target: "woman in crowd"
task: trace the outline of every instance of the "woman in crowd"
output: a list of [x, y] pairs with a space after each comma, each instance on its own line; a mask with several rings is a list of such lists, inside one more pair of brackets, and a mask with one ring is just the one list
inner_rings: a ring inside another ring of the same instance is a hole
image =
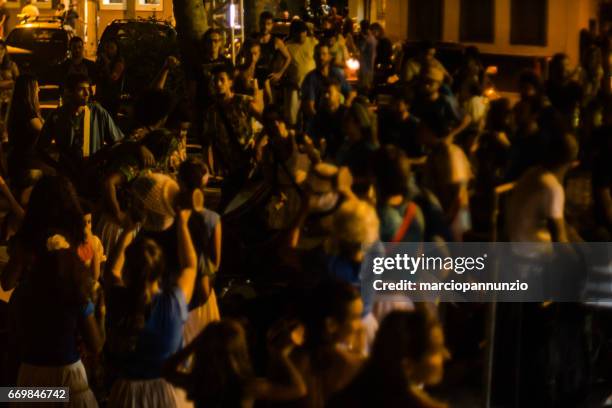
[[[273, 357], [282, 364], [287, 374], [288, 381], [276, 383], [266, 378], [259, 378], [254, 375], [244, 328], [238, 322], [230, 320], [223, 320], [210, 324], [193, 342], [167, 361], [167, 379], [174, 384], [187, 390], [188, 396], [193, 401], [196, 408], [251, 408], [255, 401], [275, 401], [292, 400], [306, 396], [306, 386], [300, 374], [289, 357], [294, 346], [290, 332], [268, 333]], [[188, 373], [182, 372], [181, 365], [191, 354], [195, 354], [192, 371]]]
[[7, 48], [6, 42], [4, 40], [0, 40], [0, 91], [9, 91], [8, 97], [9, 96], [8, 100], [10, 100], [10, 91], [13, 86], [15, 81], [19, 75], [19, 70], [16, 63], [11, 60], [8, 53]]
[[16, 287], [19, 282], [27, 280], [31, 271], [31, 267], [41, 255], [47, 252], [47, 240], [51, 235], [60, 234], [65, 238], [72, 248], [76, 248], [85, 241], [85, 229], [82, 212], [73, 186], [68, 179], [58, 176], [47, 176], [38, 181], [32, 191], [24, 219], [19, 230], [10, 243], [9, 251], [10, 259], [2, 274], [2, 287], [6, 290]]
[[0, 133], [1, 131], [0, 138], [2, 142], [6, 142], [7, 121], [7, 117], [10, 111], [13, 87], [14, 87], [15, 81], [19, 75], [19, 70], [17, 66], [10, 58], [7, 50], [7, 46], [4, 40], [0, 39]]
[[35, 147], [44, 122], [40, 109], [39, 96], [39, 87], [37, 79], [27, 73], [18, 77], [15, 83], [7, 126], [10, 147], [8, 164], [10, 177], [16, 185], [21, 185], [20, 180], [28, 169], [37, 168], [52, 170], [35, 159]]
[[196, 273], [197, 259], [188, 227], [191, 210], [177, 209], [177, 241], [178, 255], [181, 269], [175, 285], [166, 289], [161, 289], [161, 281], [165, 272], [164, 254], [158, 245], [151, 239], [139, 237], [132, 243], [134, 228], [127, 228], [122, 234], [106, 272], [105, 282], [108, 301], [108, 312], [107, 329], [109, 341], [108, 348], [110, 363], [116, 379], [111, 389], [108, 406], [117, 407], [176, 407], [176, 397], [173, 389], [162, 377], [162, 366], [167, 358], [181, 348], [183, 327], [188, 315], [188, 306], [193, 294]]
[[128, 217], [127, 213], [130, 203], [128, 199], [129, 195], [129, 185], [139, 175], [146, 171], [155, 170], [162, 172], [170, 172], [169, 167], [171, 156], [178, 148], [179, 144], [177, 139], [165, 129], [157, 129], [144, 136], [140, 143], [150, 151], [155, 159], [153, 167], [145, 167], [137, 156], [132, 151], [124, 151], [114, 155], [107, 165], [105, 172], [103, 184], [104, 192], [104, 200], [103, 211], [97, 222], [96, 229], [108, 254], [116, 241]]
[[101, 351], [104, 342], [100, 329], [104, 319], [103, 311], [96, 311], [91, 300], [91, 279], [77, 253], [77, 247], [85, 241], [85, 229], [83, 217], [73, 186], [63, 178], [42, 178], [35, 188], [21, 229], [16, 237], [9, 264], [3, 275], [3, 285], [5, 289], [19, 283], [11, 299], [12, 318], [15, 345], [20, 363], [17, 386], [49, 386], [70, 388], [70, 407], [97, 407], [96, 398], [89, 389], [85, 369], [80, 359], [78, 337], [82, 338], [88, 351], [95, 355]]
[[70, 394], [70, 407], [97, 407], [97, 401], [89, 388], [86, 372], [80, 358], [79, 337], [83, 339], [87, 351], [95, 355], [101, 352], [104, 340], [100, 332], [104, 317], [100, 311], [96, 311], [89, 297], [91, 292], [91, 281], [84, 266], [74, 249], [62, 235], [56, 234], [48, 238], [47, 253], [42, 254], [33, 265], [28, 281], [18, 286], [11, 299], [19, 358], [21, 363], [16, 384], [21, 387], [68, 387]]
[[332, 408], [339, 407], [439, 408], [448, 406], [437, 401], [427, 394], [423, 387], [438, 384], [442, 379], [444, 361], [450, 356], [444, 345], [444, 338], [441, 324], [422, 310], [413, 312], [399, 311], [389, 313], [383, 321], [380, 327], [369, 358], [356, 378], [341, 392], [334, 396], [328, 406]]
[[190, 307], [189, 317], [185, 325], [184, 334], [185, 344], [189, 344], [209, 323], [219, 320], [220, 316], [217, 298], [213, 285], [215, 277], [221, 262], [222, 228], [220, 215], [207, 207], [203, 190], [208, 183], [209, 171], [205, 163], [199, 159], [191, 158], [180, 165], [178, 179], [181, 190], [190, 195], [201, 193], [205, 201], [200, 206], [195, 208], [190, 221], [189, 226], [198, 258], [198, 270], [194, 293]]
[[110, 39], [102, 44], [101, 51], [98, 56], [97, 65], [98, 63], [98, 74], [96, 98], [100, 103], [113, 117], [116, 116], [119, 106], [120, 98], [123, 91], [125, 68], [125, 62], [120, 51], [119, 43], [115, 39]]
[[365, 346], [364, 334], [362, 324], [363, 302], [357, 289], [348, 283], [337, 281], [329, 281], [321, 284], [312, 292], [302, 318], [306, 329], [306, 338], [303, 346], [295, 350], [291, 356], [307, 385], [308, 394], [294, 405], [298, 407], [318, 408], [323, 407], [330, 396], [343, 388], [350, 382], [359, 369], [363, 360], [362, 353]]

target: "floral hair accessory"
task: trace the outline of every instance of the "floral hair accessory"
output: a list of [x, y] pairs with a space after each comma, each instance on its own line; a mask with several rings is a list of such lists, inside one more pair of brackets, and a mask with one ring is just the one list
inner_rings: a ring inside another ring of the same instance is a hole
[[47, 244], [46, 242], [47, 249], [48, 251], [52, 251], [64, 249], [68, 249], [70, 248], [70, 244], [68, 242], [65, 237], [59, 234], [55, 234], [47, 239]]

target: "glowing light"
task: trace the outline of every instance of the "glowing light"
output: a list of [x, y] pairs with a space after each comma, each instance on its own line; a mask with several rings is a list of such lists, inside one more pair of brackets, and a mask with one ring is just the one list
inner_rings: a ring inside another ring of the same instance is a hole
[[360, 64], [358, 60], [354, 58], [351, 58], [346, 61], [346, 65], [348, 69], [352, 71], [356, 71], [359, 70], [360, 66]]
[[236, 20], [235, 22], [236, 16], [236, 5], [232, 3], [233, 4], [230, 4], [229, 12], [230, 16], [230, 27], [232, 28], [236, 28]]

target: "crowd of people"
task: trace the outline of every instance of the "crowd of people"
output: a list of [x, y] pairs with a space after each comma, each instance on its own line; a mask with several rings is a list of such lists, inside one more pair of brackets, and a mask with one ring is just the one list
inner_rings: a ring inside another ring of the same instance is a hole
[[[545, 75], [527, 70], [517, 78], [520, 98], [514, 105], [506, 98], [490, 99], [483, 94], [490, 79], [474, 46], [466, 49], [459, 67], [444, 67], [430, 42], [396, 50], [380, 25], [363, 21], [358, 25], [328, 8], [319, 28], [294, 18], [287, 40], [273, 35], [274, 15], [263, 12], [258, 30], [245, 41], [234, 66], [226, 55], [224, 32], [210, 28], [203, 37], [195, 60], [170, 55], [150, 85], [124, 105], [121, 86], [126, 70], [118, 41], [105, 43], [96, 63], [83, 57], [83, 41], [75, 36], [70, 43], [71, 57], [58, 69], [63, 104], [45, 117], [41, 111], [37, 78], [14, 68], [0, 43], [0, 87], [12, 93], [1, 165], [0, 190], [5, 215], [0, 233], [8, 248], [8, 261], [0, 276], [3, 291], [13, 290], [9, 304], [2, 304], [0, 377], [2, 385], [70, 387], [70, 406], [81, 407], [248, 407], [252, 406], [355, 407], [447, 407], [427, 392], [443, 379], [443, 366], [449, 356], [438, 308], [434, 304], [379, 302], [366, 289], [368, 260], [385, 252], [382, 242], [450, 242], [503, 240], [536, 242], [611, 241], [612, 229], [612, 105], [609, 71], [612, 36], [586, 46], [579, 67], [573, 70], [566, 54], [554, 55]], [[576, 169], [591, 176], [594, 224], [566, 218], [565, 177]], [[503, 212], [509, 222], [498, 221], [497, 188], [512, 182], [513, 192]], [[184, 75], [186, 95], [175, 94], [165, 86], [170, 75]], [[357, 81], [348, 80], [348, 60], [359, 60]]]

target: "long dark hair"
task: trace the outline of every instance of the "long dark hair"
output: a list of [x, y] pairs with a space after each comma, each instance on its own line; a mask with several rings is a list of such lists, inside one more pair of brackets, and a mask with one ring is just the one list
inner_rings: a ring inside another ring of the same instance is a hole
[[225, 319], [220, 321], [211, 323], [205, 328], [201, 336], [197, 339], [199, 343], [195, 355], [194, 366], [191, 376], [192, 382], [188, 390], [188, 395], [192, 400], [196, 401], [198, 406], [233, 408], [242, 407], [241, 402], [245, 398], [244, 387], [249, 380], [254, 377], [244, 330], [242, 326], [236, 321]]
[[137, 341], [147, 319], [150, 302], [146, 290], [148, 285], [161, 279], [165, 266], [165, 260], [163, 252], [156, 242], [148, 238], [138, 238], [128, 246], [125, 252], [125, 262], [123, 270], [123, 279], [126, 287], [125, 298], [125, 309], [118, 325], [115, 339], [117, 340], [114, 351], [132, 351], [136, 346]]
[[73, 247], [69, 248], [43, 252], [33, 265], [32, 272], [29, 276], [35, 298], [39, 300], [46, 300], [45, 304], [51, 307], [58, 307], [65, 308], [80, 307], [86, 303], [91, 294], [92, 285], [90, 276], [84, 264]]
[[[116, 52], [115, 56], [112, 57], [111, 62], [111, 66], [115, 64], [120, 61], [123, 61], [123, 59], [120, 42], [115, 38], [110, 38], [106, 40], [105, 40], [102, 47], [101, 46], [101, 51], [105, 53], [107, 45], [111, 43], [115, 44], [116, 48]], [[101, 61], [100, 58], [99, 61]]]
[[23, 113], [34, 114], [40, 117], [41, 113], [38, 92], [36, 92], [37, 80], [33, 75], [27, 74], [22, 74], [16, 79], [13, 92], [10, 112], [9, 113], [7, 128], [8, 128], [9, 138], [22, 137], [20, 133], [23, 128]]
[[373, 344], [370, 356], [355, 382], [364, 382], [370, 384], [381, 393], [395, 394], [407, 391], [410, 381], [406, 376], [404, 366], [406, 359], [416, 362], [421, 360], [431, 348], [431, 334], [434, 327], [439, 327], [439, 323], [432, 314], [422, 308], [417, 308], [417, 311], [393, 311], [385, 317], [380, 326]]
[[76, 248], [85, 241], [85, 225], [83, 215], [76, 192], [71, 182], [63, 176], [46, 176], [39, 180], [33, 189], [28, 206], [19, 234], [24, 244], [36, 254], [46, 250], [46, 242], [51, 235], [58, 234], [64, 236], [72, 248]]
[[332, 344], [334, 340], [328, 337], [326, 326], [326, 322], [328, 318], [333, 318], [339, 322], [343, 322], [348, 318], [349, 306], [353, 301], [360, 298], [360, 294], [358, 290], [348, 283], [341, 281], [331, 280], [323, 282], [313, 291], [312, 296], [304, 313], [303, 319], [306, 329], [306, 338], [305, 345], [306, 349], [313, 351]]

